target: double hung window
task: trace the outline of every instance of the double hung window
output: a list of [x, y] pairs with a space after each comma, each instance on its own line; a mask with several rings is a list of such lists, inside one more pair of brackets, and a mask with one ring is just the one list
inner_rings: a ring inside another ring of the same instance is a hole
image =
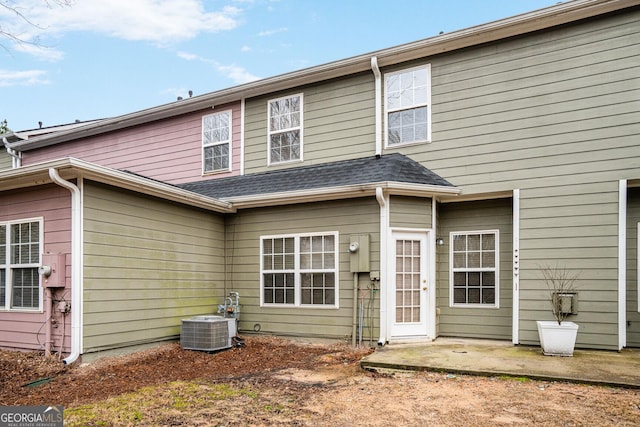
[[452, 306], [485, 306], [498, 307], [499, 295], [499, 253], [498, 230], [489, 231], [453, 232], [450, 236], [450, 298]]
[[386, 139], [386, 146], [390, 147], [414, 143], [430, 141], [431, 137], [431, 87], [430, 66], [427, 65], [385, 75]]
[[41, 243], [42, 239], [41, 230], [41, 220], [29, 221], [0, 223], [0, 309], [39, 309], [41, 296], [38, 269], [40, 263]]
[[278, 236], [267, 236], [261, 238], [261, 293], [263, 305], [323, 307], [337, 307], [338, 285], [337, 269], [338, 255], [337, 249], [338, 241], [338, 234], [333, 232], [318, 234], [302, 234]]
[[203, 170], [204, 173], [231, 170], [231, 137], [232, 131], [231, 111], [224, 111], [222, 112], [204, 116], [202, 120]]
[[268, 112], [269, 122], [268, 126], [269, 150], [269, 164], [274, 164], [302, 160], [302, 125], [303, 121], [302, 94], [291, 96], [268, 101]]

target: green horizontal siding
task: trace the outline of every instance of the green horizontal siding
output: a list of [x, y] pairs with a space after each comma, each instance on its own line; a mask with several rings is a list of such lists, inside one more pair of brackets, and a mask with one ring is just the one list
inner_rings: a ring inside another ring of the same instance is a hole
[[[437, 234], [444, 239], [444, 245], [436, 247], [437, 279], [437, 304], [440, 314], [437, 319], [439, 336], [499, 339], [508, 340], [512, 335], [512, 296], [512, 199], [499, 199], [498, 200], [440, 204], [438, 213]], [[499, 277], [500, 283], [499, 308], [450, 307], [449, 286], [449, 236], [451, 232], [493, 230], [499, 230], [500, 258]]]
[[[402, 152], [419, 161], [469, 194], [520, 189], [520, 343], [535, 345], [539, 343], [535, 321], [551, 319], [546, 287], [540, 275], [540, 266], [547, 264], [563, 266], [579, 274], [579, 314], [570, 319], [580, 324], [577, 347], [617, 349], [618, 341], [618, 180], [638, 178], [640, 103], [640, 78], [636, 71], [640, 56], [640, 12], [636, 9], [624, 15], [611, 15], [600, 19], [431, 58], [433, 77], [433, 142], [402, 148]], [[505, 269], [513, 256], [505, 252]], [[633, 321], [627, 331], [634, 333]]]
[[392, 228], [411, 228], [430, 229], [432, 225], [431, 199], [396, 196], [391, 196], [389, 204], [389, 223]]
[[[227, 229], [229, 267], [227, 276], [234, 290], [241, 294], [241, 309], [240, 330], [248, 331], [259, 330], [264, 333], [305, 336], [321, 336], [346, 339], [350, 337], [354, 303], [353, 298], [353, 275], [350, 271], [348, 246], [352, 234], [370, 234], [371, 268], [379, 271], [379, 207], [374, 197], [339, 201], [302, 204], [242, 211], [229, 221]], [[335, 231], [339, 232], [339, 308], [284, 308], [260, 306], [260, 236]], [[367, 312], [367, 325], [376, 325], [374, 335], [378, 333], [378, 319], [379, 301], [376, 294], [372, 311]], [[362, 273], [359, 279], [359, 286], [365, 290], [369, 282], [368, 274]]]
[[[337, 79], [287, 92], [247, 100], [245, 110], [245, 173], [261, 172], [267, 170], [267, 143], [268, 139], [267, 104], [270, 99], [299, 93], [303, 93], [303, 150], [304, 164], [310, 164], [335, 161], [374, 154], [375, 126], [375, 110], [373, 77], [371, 73], [364, 73], [342, 79]], [[296, 167], [299, 163], [292, 163], [281, 167]]]
[[172, 338], [179, 336], [181, 319], [195, 315], [213, 313], [224, 297], [224, 219], [214, 214], [147, 197], [86, 182], [84, 188], [84, 300], [83, 304], [84, 348], [86, 352]]
[[640, 59], [639, 13], [636, 9], [624, 16], [611, 16], [600, 20], [526, 36], [428, 59], [432, 65], [433, 79], [433, 143], [402, 148], [403, 152], [425, 163], [428, 167], [469, 192], [482, 192], [518, 188], [532, 188], [556, 186], [564, 182], [579, 184], [584, 181], [620, 179], [633, 167], [637, 144], [640, 82], [634, 66]]
[[589, 196], [590, 185], [586, 183], [581, 186], [581, 194], [547, 197], [549, 203], [545, 205], [543, 197], [529, 198], [529, 190], [521, 190], [520, 269], [520, 337], [523, 344], [536, 344], [539, 340], [535, 320], [552, 320], [547, 287], [540, 271], [545, 265], [566, 268], [579, 276], [577, 282], [579, 305], [578, 315], [568, 318], [580, 325], [577, 342], [577, 347], [600, 348], [617, 348], [618, 336], [618, 236], [618, 182], [593, 184], [593, 190]]
[[12, 168], [12, 159], [7, 152], [4, 149], [0, 151], [0, 171], [6, 170]]

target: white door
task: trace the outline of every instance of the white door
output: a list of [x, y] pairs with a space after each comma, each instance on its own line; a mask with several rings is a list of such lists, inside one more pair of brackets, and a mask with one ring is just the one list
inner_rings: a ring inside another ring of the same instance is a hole
[[427, 299], [428, 295], [427, 252], [427, 233], [392, 232], [391, 279], [390, 301], [392, 322], [391, 333], [391, 338], [416, 337], [427, 337]]

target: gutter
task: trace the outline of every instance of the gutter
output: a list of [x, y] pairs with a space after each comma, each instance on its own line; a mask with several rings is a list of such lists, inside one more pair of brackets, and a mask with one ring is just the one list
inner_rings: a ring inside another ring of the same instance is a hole
[[274, 193], [223, 198], [220, 199], [230, 203], [235, 209], [241, 209], [279, 205], [303, 203], [363, 197], [377, 195], [378, 189], [387, 191], [389, 194], [420, 197], [447, 196], [457, 196], [462, 190], [458, 187], [454, 187], [389, 181], [331, 187], [326, 187]]
[[70, 364], [77, 360], [80, 355], [81, 349], [81, 335], [82, 295], [82, 243], [81, 238], [82, 216], [82, 195], [80, 189], [74, 184], [61, 178], [57, 169], [52, 167], [48, 169], [51, 180], [56, 184], [67, 189], [71, 192], [71, 262], [72, 266], [71, 279], [71, 353], [63, 360], [64, 364]]
[[85, 178], [98, 182], [175, 202], [221, 213], [232, 213], [236, 211], [230, 203], [184, 190], [176, 186], [130, 173], [121, 171], [69, 157], [36, 164], [24, 166], [19, 169], [8, 169], [0, 172], [0, 181], [4, 184], [0, 187], [4, 190], [26, 187], [27, 180], [34, 183], [49, 179], [48, 170], [54, 168], [67, 178], [80, 174]]

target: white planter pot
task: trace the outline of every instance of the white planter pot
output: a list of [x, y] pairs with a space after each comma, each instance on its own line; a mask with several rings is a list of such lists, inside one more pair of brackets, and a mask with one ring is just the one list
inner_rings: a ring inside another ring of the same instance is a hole
[[543, 354], [557, 356], [573, 356], [577, 333], [579, 326], [573, 322], [563, 322], [559, 324], [555, 321], [537, 321], [539, 336]]

